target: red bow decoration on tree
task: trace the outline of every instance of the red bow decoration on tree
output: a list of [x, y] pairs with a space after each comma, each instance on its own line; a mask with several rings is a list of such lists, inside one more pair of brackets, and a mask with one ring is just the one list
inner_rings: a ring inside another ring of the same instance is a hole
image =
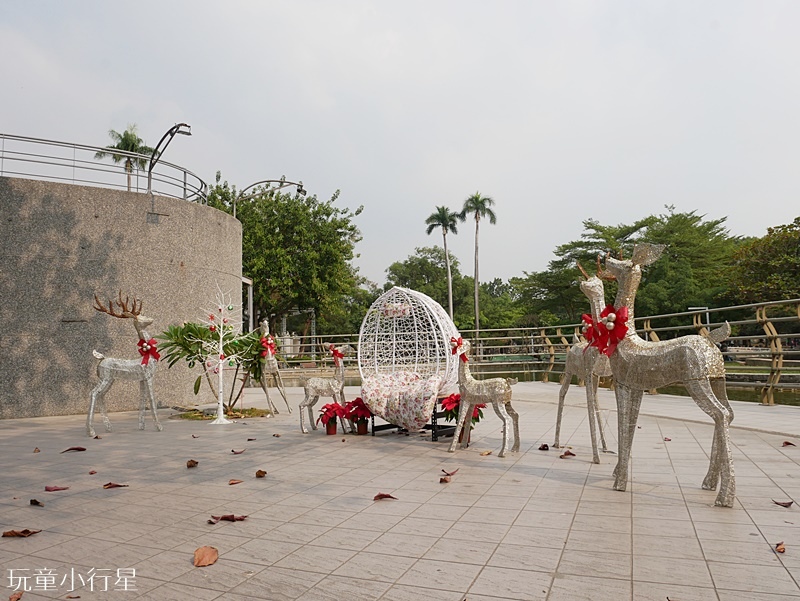
[[595, 334], [593, 339], [590, 344], [598, 348], [600, 352], [610, 357], [614, 353], [619, 342], [624, 338], [628, 331], [626, 323], [628, 319], [628, 308], [624, 306], [616, 309], [611, 305], [607, 305], [600, 315], [600, 320], [598, 324], [594, 325]]
[[157, 350], [157, 341], [152, 338], [146, 342], [144, 339], [140, 339], [137, 344], [138, 346], [138, 351], [142, 357], [141, 364], [148, 365], [150, 358], [157, 362], [160, 358], [160, 355]]
[[261, 353], [261, 357], [274, 356], [276, 352], [276, 346], [274, 340], [271, 336], [261, 337], [260, 344], [264, 349]]
[[583, 314], [581, 318], [584, 325], [583, 330], [583, 334], [590, 347], [597, 336], [597, 330], [594, 324], [592, 317], [588, 314]]
[[[452, 354], [455, 355], [458, 353], [458, 349], [463, 345], [463, 338], [459, 337], [458, 339], [451, 337], [450, 343], [452, 347]], [[461, 353], [460, 358], [463, 362], [467, 362], [468, 358], [465, 353]]]
[[330, 352], [333, 355], [334, 363], [337, 367], [340, 363], [340, 360], [344, 357], [343, 353], [336, 348], [334, 344], [331, 344], [329, 348]]

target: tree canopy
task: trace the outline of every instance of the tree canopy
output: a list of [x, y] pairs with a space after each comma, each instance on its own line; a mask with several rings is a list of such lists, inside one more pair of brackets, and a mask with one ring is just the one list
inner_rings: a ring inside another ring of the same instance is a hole
[[109, 156], [114, 163], [124, 162], [127, 179], [127, 190], [131, 191], [131, 176], [134, 166], [140, 169], [145, 169], [147, 165], [148, 159], [144, 157], [133, 157], [113, 151], [122, 151], [126, 153], [134, 153], [147, 156], [152, 155], [154, 149], [146, 145], [144, 141], [138, 136], [137, 128], [136, 124], [129, 124], [124, 132], [120, 133], [113, 129], [109, 130], [108, 134], [114, 144], [106, 146], [107, 151], [100, 151], [95, 154], [95, 159], [102, 159]]
[[[269, 318], [274, 329], [277, 320], [297, 309], [302, 311], [313, 309], [321, 321], [340, 312], [347, 299], [352, 298], [360, 281], [351, 262], [355, 255], [355, 245], [362, 237], [353, 220], [364, 208], [352, 210], [335, 206], [339, 193], [335, 193], [328, 201], [320, 201], [313, 195], [304, 197], [297, 194], [285, 194], [272, 190], [264, 190], [263, 194], [237, 204], [237, 217], [242, 223], [243, 234], [242, 251], [243, 272], [254, 280], [254, 310], [258, 319]], [[225, 182], [221, 184], [219, 173], [216, 184], [210, 191], [208, 204], [230, 212], [237, 191]]]

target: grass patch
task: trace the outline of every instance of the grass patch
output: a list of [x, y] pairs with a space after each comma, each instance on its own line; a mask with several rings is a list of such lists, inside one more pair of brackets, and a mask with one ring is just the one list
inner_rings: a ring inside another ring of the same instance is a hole
[[[271, 415], [270, 410], [255, 408], [242, 409], [234, 410], [225, 414], [226, 418], [237, 419], [263, 417], [267, 417]], [[205, 414], [202, 410], [196, 409], [170, 416], [171, 418], [180, 419], [202, 421], [210, 421], [216, 419], [216, 412], [212, 414]]]

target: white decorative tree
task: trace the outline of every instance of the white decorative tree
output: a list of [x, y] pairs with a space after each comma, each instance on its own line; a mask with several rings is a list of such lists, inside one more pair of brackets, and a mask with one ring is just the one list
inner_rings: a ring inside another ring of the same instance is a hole
[[241, 353], [235, 349], [239, 337], [238, 333], [242, 324], [240, 317], [241, 313], [239, 308], [231, 303], [231, 293], [223, 293], [217, 285], [216, 307], [205, 310], [206, 317], [200, 322], [208, 327], [212, 335], [210, 340], [197, 340], [202, 346], [207, 369], [218, 375], [218, 394], [217, 417], [210, 424], [228, 424], [233, 422], [224, 416], [224, 375], [225, 367], [234, 367], [242, 360]]

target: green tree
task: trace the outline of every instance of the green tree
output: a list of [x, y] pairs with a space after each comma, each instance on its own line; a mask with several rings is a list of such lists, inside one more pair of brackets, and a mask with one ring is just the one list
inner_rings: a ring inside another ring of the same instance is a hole
[[[354, 294], [360, 281], [351, 262], [355, 255], [355, 245], [361, 238], [360, 231], [352, 220], [362, 212], [363, 206], [353, 211], [335, 206], [339, 194], [338, 190], [328, 201], [320, 201], [314, 196], [301, 196], [266, 190], [262, 194], [237, 205], [237, 217], [242, 223], [242, 254], [243, 272], [254, 280], [254, 310], [258, 321], [268, 318], [273, 332], [281, 317], [296, 309], [303, 311], [313, 309], [318, 316], [335, 316], [348, 297]], [[231, 213], [236, 190], [226, 182], [220, 183], [221, 176], [218, 172], [216, 185], [209, 192], [209, 205]]]
[[[136, 124], [129, 124], [126, 130], [120, 133], [112, 129], [107, 133], [115, 144], [106, 146], [107, 151], [98, 151], [95, 155], [94, 159], [103, 159], [109, 155], [114, 164], [124, 162], [125, 169], [127, 176], [127, 191], [131, 191], [131, 182], [133, 167], [144, 170], [154, 149], [146, 145], [144, 141], [138, 136]], [[133, 157], [115, 151], [145, 155], [141, 157]]]
[[475, 322], [476, 338], [479, 334], [480, 326], [479, 291], [479, 226], [481, 218], [488, 218], [491, 224], [496, 224], [496, 216], [494, 212], [491, 208], [495, 203], [493, 199], [476, 192], [465, 200], [462, 210], [459, 215], [460, 220], [465, 221], [468, 215], [474, 215], [475, 223], [475, 243], [474, 266], [474, 292], [475, 314]]
[[731, 293], [737, 301], [747, 303], [791, 299], [800, 297], [800, 216], [791, 223], [769, 228], [765, 237], [749, 240], [736, 251], [730, 271]]
[[449, 316], [453, 319], [453, 303], [452, 280], [451, 265], [449, 253], [447, 245], [447, 235], [450, 231], [456, 236], [459, 214], [453, 211], [444, 206], [437, 206], [435, 212], [426, 219], [427, 228], [426, 232], [429, 236], [437, 226], [442, 229], [443, 245], [447, 269], [448, 297]]

